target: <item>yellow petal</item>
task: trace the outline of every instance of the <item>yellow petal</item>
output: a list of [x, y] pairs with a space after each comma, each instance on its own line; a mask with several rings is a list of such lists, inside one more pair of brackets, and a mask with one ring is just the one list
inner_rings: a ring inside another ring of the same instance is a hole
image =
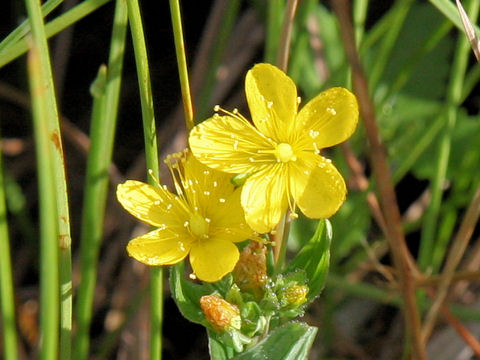
[[321, 160], [312, 170], [302, 194], [297, 193], [295, 200], [302, 212], [309, 218], [328, 218], [336, 213], [345, 200], [346, 196], [346, 186], [343, 178], [331, 161], [319, 156]]
[[214, 238], [209, 238], [211, 239], [195, 242], [192, 247], [190, 254], [190, 263], [195, 274], [200, 280], [208, 282], [214, 282], [219, 280], [224, 276], [232, 271], [236, 264], [239, 258], [239, 250], [231, 241]]
[[287, 169], [284, 164], [278, 163], [277, 164], [255, 174], [248, 178], [242, 189], [241, 201], [245, 214], [245, 218], [248, 225], [255, 231], [259, 233], [266, 233], [271, 231], [279, 222], [282, 216], [286, 211], [288, 206], [287, 197]]
[[279, 142], [289, 142], [298, 105], [297, 100], [297, 91], [294, 82], [282, 71], [273, 65], [267, 64], [256, 64], [247, 74], [245, 87], [246, 95], [252, 118], [255, 125], [263, 134], [274, 139]]
[[212, 218], [210, 233], [212, 237], [227, 239], [233, 242], [240, 242], [248, 239], [254, 237], [253, 231], [246, 223], [243, 209], [240, 204], [241, 188], [238, 188], [222, 201], [216, 201], [212, 199], [212, 206], [215, 202], [215, 208], [211, 207], [211, 213], [207, 215]]
[[216, 115], [194, 127], [190, 133], [189, 140], [190, 148], [197, 159], [204, 164], [210, 167], [231, 173], [248, 173], [258, 171], [267, 162], [275, 161], [274, 154], [262, 154], [257, 151], [261, 149], [273, 149], [274, 145], [269, 141], [249, 123], [240, 119], [229, 116], [222, 116]]
[[289, 183], [291, 196], [295, 199], [300, 198], [303, 194], [307, 185], [307, 183], [312, 171], [321, 161], [325, 161], [325, 158], [312, 152], [308, 151], [303, 151], [297, 156], [297, 160], [289, 162], [289, 177], [290, 181]]
[[185, 179], [184, 189], [189, 203], [195, 205], [197, 211], [206, 217], [211, 217], [218, 212], [217, 207], [223, 205], [228, 197], [234, 192], [235, 188], [230, 180], [233, 175], [212, 169], [201, 163], [190, 153], [184, 165]]
[[179, 229], [160, 229], [152, 231], [142, 236], [132, 239], [127, 246], [127, 251], [130, 256], [143, 263], [149, 265], [170, 265], [175, 264], [183, 260], [189, 253], [193, 239], [188, 233]]
[[124, 183], [117, 186], [117, 199], [125, 209], [140, 220], [157, 227], [165, 227], [181, 225], [189, 216], [188, 207], [182, 199], [177, 197], [168, 191], [164, 189], [157, 188], [142, 182], [133, 180], [129, 180]]
[[329, 89], [321, 93], [307, 103], [300, 111], [297, 117], [296, 125], [298, 134], [302, 134], [301, 142], [304, 147], [313, 150], [316, 148], [321, 149], [335, 145], [344, 141], [352, 135], [356, 128], [358, 121], [358, 107], [356, 98], [351, 92], [343, 88], [338, 87]]

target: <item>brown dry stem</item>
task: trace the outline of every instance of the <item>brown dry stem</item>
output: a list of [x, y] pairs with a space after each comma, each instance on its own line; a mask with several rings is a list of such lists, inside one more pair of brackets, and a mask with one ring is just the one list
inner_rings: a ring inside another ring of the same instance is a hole
[[333, 8], [337, 15], [339, 21], [343, 42], [348, 60], [352, 69], [353, 81], [354, 88], [359, 102], [361, 116], [363, 119], [367, 137], [371, 148], [371, 163], [378, 187], [382, 209], [387, 229], [387, 235], [404, 302], [404, 310], [407, 333], [410, 338], [413, 358], [420, 360], [426, 359], [425, 347], [421, 335], [421, 325], [415, 292], [415, 279], [416, 269], [412, 262], [410, 253], [406, 245], [401, 219], [392, 179], [387, 160], [386, 152], [381, 141], [375, 116], [374, 106], [369, 95], [367, 80], [356, 48], [353, 27], [351, 19], [349, 1], [345, 0], [337, 0], [331, 2]]

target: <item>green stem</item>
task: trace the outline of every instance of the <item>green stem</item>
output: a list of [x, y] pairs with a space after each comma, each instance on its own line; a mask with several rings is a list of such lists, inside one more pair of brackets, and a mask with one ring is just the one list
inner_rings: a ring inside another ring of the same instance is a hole
[[365, 34], [365, 25], [368, 7], [368, 0], [356, 0], [353, 5], [354, 6], [353, 11], [353, 16], [355, 35], [355, 43], [357, 44], [357, 48], [360, 48], [360, 44], [362, 43], [364, 32]]
[[186, 125], [187, 130], [190, 131], [194, 125], [194, 116], [188, 74], [183, 33], [181, 15], [179, 0], [169, 0], [174, 38], [176, 53], [181, 89]]
[[118, 111], [127, 25], [128, 21], [127, 6], [125, 0], [117, 0], [115, 10], [109, 59], [108, 70], [103, 66], [100, 70], [97, 79], [92, 86], [94, 101], [90, 134], [91, 145], [87, 162], [86, 180], [82, 220], [80, 251], [81, 251], [80, 264], [81, 281], [79, 285], [76, 309], [77, 331], [75, 339], [75, 351], [72, 358], [79, 360], [83, 360], [88, 357], [89, 347], [89, 332], [92, 315], [98, 263], [98, 256], [103, 234], [104, 218], [109, 181], [108, 172], [112, 157]]
[[371, 73], [369, 81], [369, 87], [372, 89], [376, 89], [386, 67], [395, 44], [404, 23], [405, 19], [412, 4], [412, 0], [402, 0], [397, 3], [391, 11], [395, 14], [392, 22], [390, 22], [387, 32], [384, 36], [384, 39], [380, 47], [379, 53], [375, 56], [376, 60]]
[[[138, 0], [127, 0], [129, 18], [137, 68], [142, 112], [147, 170], [151, 171], [155, 178], [159, 180], [159, 167], [158, 150], [152, 96], [151, 84], [145, 40], [140, 10]], [[163, 267], [151, 267], [150, 280], [150, 292], [151, 296], [150, 307], [150, 359], [162, 359], [162, 334], [163, 312]], [[156, 180], [149, 176], [149, 183], [155, 186]]]
[[265, 51], [264, 58], [265, 62], [274, 64], [275, 62], [278, 51], [279, 37], [278, 35], [281, 30], [284, 10], [284, 0], [271, 0], [267, 2], [267, 29], [265, 43]]
[[[57, 210], [55, 183], [53, 172], [53, 158], [50, 144], [51, 140], [48, 121], [49, 111], [49, 103], [45, 89], [40, 57], [36, 41], [33, 42], [28, 58], [28, 65], [32, 102], [33, 122], [36, 150], [39, 197], [40, 239], [40, 335], [39, 358], [43, 360], [58, 359], [59, 332], [59, 260]], [[40, 5], [33, 0], [27, 3], [27, 7], [31, 20], [36, 19], [40, 13]], [[33, 29], [37, 28], [34, 24]]]
[[17, 348], [17, 335], [15, 317], [14, 294], [12, 267], [10, 254], [9, 235], [7, 220], [7, 211], [5, 195], [5, 187], [3, 171], [2, 157], [0, 152], [0, 296], [1, 316], [3, 332], [3, 352], [5, 360], [14, 360], [18, 359]]
[[208, 61], [208, 65], [202, 89], [195, 102], [196, 116], [199, 121], [202, 121], [210, 115], [212, 110], [213, 104], [211, 103], [212, 94], [215, 87], [215, 82], [218, 69], [227, 43], [240, 7], [240, 0], [231, 0], [226, 3], [224, 13], [222, 17], [222, 21], [220, 25], [216, 39], [213, 45], [213, 49], [210, 57]]
[[[33, 102], [37, 100], [42, 104], [42, 108], [33, 111], [45, 111], [42, 113], [38, 112], [35, 116], [44, 116], [48, 126], [47, 133], [50, 150], [51, 164], [55, 193], [52, 198], [56, 200], [56, 211], [49, 213], [49, 217], [56, 217], [55, 222], [58, 227], [58, 238], [55, 251], [57, 258], [53, 264], [51, 258], [45, 266], [53, 267], [59, 262], [62, 284], [61, 312], [60, 359], [70, 359], [71, 349], [72, 311], [72, 291], [71, 248], [70, 222], [63, 150], [55, 92], [46, 33], [40, 3], [36, 0], [27, 0], [26, 3], [35, 49], [38, 49], [39, 81], [42, 87], [42, 93], [38, 96], [33, 92]], [[54, 279], [57, 283], [49, 285], [49, 289], [55, 285], [58, 305], [58, 268]], [[49, 336], [54, 336], [58, 329], [53, 330], [53, 324], [51, 324]], [[52, 346], [57, 343], [58, 339], [48, 341], [48, 347]], [[53, 249], [49, 249], [49, 255], [54, 255]], [[58, 259], [58, 249], [61, 249], [61, 257]], [[42, 273], [42, 278], [47, 275]], [[35, 63], [30, 65], [35, 67]]]

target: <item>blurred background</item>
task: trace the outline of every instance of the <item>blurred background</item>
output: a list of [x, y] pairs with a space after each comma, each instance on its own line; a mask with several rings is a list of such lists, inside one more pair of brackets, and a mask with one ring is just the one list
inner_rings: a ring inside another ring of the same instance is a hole
[[[459, 39], [464, 36], [434, 1], [385, 1], [371, 0], [358, 36], [360, 53], [368, 76], [371, 94], [394, 180], [408, 246], [415, 259], [422, 257], [422, 272], [433, 279], [441, 270], [467, 208], [480, 182], [480, 134], [478, 81], [480, 72], [473, 55], [469, 55], [461, 99], [455, 106], [457, 115], [455, 127], [448, 132], [449, 150], [446, 173], [438, 186], [438, 161], [448, 121], [446, 116], [452, 69]], [[387, 242], [371, 202], [375, 187], [368, 161], [369, 151], [363, 126], [346, 145], [325, 152], [339, 167], [349, 186], [349, 196], [341, 211], [332, 219], [334, 233], [330, 276], [324, 293], [311, 306], [303, 321], [320, 328], [310, 359], [400, 359], [403, 349], [404, 325]], [[111, 185], [105, 220], [105, 232], [100, 254], [91, 338], [91, 359], [147, 359], [148, 343], [148, 268], [128, 257], [125, 247], [129, 239], [148, 230], [120, 208], [114, 196], [115, 185], [127, 179], [145, 180], [144, 144], [135, 60], [129, 37], [124, 64], [118, 125], [110, 175]], [[38, 198], [34, 142], [30, 109], [25, 55], [0, 68], [0, 122], [16, 300], [19, 332], [21, 336], [21, 359], [35, 358], [38, 336], [39, 283]], [[226, 109], [238, 108], [247, 116], [243, 84], [245, 74], [255, 63], [272, 60], [272, 49], [268, 49], [268, 26], [281, 25], [281, 18], [268, 18], [269, 2], [260, 0], [242, 1], [182, 1], [184, 33], [197, 123], [211, 116], [215, 103]], [[92, 102], [89, 88], [100, 66], [108, 61], [114, 2], [111, 1], [49, 40], [62, 125], [71, 209], [74, 281], [78, 283], [78, 243]], [[333, 86], [350, 86], [350, 76], [336, 17], [327, 1], [304, 1], [299, 4], [292, 41], [289, 72], [297, 83], [304, 103], [323, 89]], [[168, 2], [143, 1], [141, 5], [145, 29], [161, 158], [186, 147], [186, 135]], [[164, 359], [208, 359], [207, 337], [204, 329], [183, 319], [168, 292], [168, 282], [165, 278]], [[480, 232], [477, 225], [460, 267], [471, 275], [468, 281], [457, 281], [452, 288], [452, 311], [476, 338], [480, 335], [480, 308], [477, 270], [480, 263]], [[441, 318], [428, 345], [429, 359], [474, 359], [473, 352], [445, 320]], [[0, 6], [0, 39], [4, 38], [27, 16], [22, 1], [4, 1]], [[440, 196], [434, 223], [435, 246], [431, 254], [419, 254], [433, 197]], [[314, 231], [315, 223], [305, 218], [293, 223], [290, 244], [292, 252], [299, 249]], [[46, 20], [52, 19], [78, 4], [78, 0], [65, 0]], [[162, 168], [162, 182], [169, 182], [167, 174]]]

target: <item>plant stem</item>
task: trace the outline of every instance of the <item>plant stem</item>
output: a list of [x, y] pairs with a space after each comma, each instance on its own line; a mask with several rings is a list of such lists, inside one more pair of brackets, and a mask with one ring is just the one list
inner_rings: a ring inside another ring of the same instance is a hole
[[369, 95], [368, 84], [356, 48], [353, 28], [349, 14], [348, 2], [344, 0], [339, 0], [332, 3], [339, 20], [344, 45], [348, 60], [352, 68], [354, 89], [358, 98], [361, 115], [364, 121], [366, 132], [371, 148], [371, 163], [378, 186], [382, 208], [386, 222], [388, 238], [404, 301], [405, 321], [412, 346], [414, 359], [422, 360], [426, 358], [425, 350], [420, 333], [420, 318], [415, 293], [414, 275], [416, 270], [406, 244], [401, 222], [400, 214], [394, 190], [393, 183], [385, 153], [381, 142], [375, 115], [374, 107]]
[[9, 235], [7, 219], [7, 211], [5, 195], [5, 188], [2, 156], [0, 152], [0, 296], [1, 316], [3, 332], [2, 331], [3, 343], [3, 352], [5, 360], [18, 360], [16, 323], [15, 319], [14, 290], [11, 259], [10, 252]]
[[89, 347], [89, 332], [92, 315], [93, 304], [98, 264], [98, 255], [102, 239], [104, 218], [109, 181], [108, 169], [111, 163], [117, 118], [120, 93], [128, 14], [125, 0], [117, 0], [115, 10], [109, 59], [108, 70], [102, 67], [95, 83], [98, 87], [92, 86], [94, 100], [90, 134], [91, 145], [87, 162], [86, 180], [82, 218], [81, 240], [80, 247], [80, 264], [81, 280], [78, 290], [78, 296], [76, 309], [77, 331], [75, 339], [75, 351], [72, 358], [79, 360], [83, 360], [88, 357]]
[[298, 0], [288, 0], [285, 12], [282, 26], [282, 30], [280, 38], [278, 51], [276, 65], [286, 73], [288, 68], [288, 62], [290, 50], [291, 36], [293, 27], [293, 23], [298, 4]]
[[194, 118], [192, 102], [189, 81], [184, 41], [183, 34], [181, 15], [179, 0], [169, 0], [171, 15], [175, 46], [181, 89], [186, 125], [187, 131], [190, 131], [194, 125]]
[[[159, 165], [157, 139], [155, 124], [151, 85], [147, 53], [139, 4], [137, 0], [127, 0], [129, 18], [136, 62], [141, 102], [145, 147], [146, 160], [147, 170], [151, 171], [155, 178], [159, 180]], [[150, 292], [151, 296], [150, 307], [150, 359], [160, 360], [162, 357], [162, 334], [163, 312], [163, 267], [151, 267], [150, 276]], [[152, 177], [148, 177], [150, 184], [155, 185], [156, 181]]]
[[[51, 140], [48, 121], [49, 111], [49, 102], [45, 91], [43, 70], [40, 63], [40, 57], [36, 42], [33, 42], [28, 58], [28, 65], [30, 84], [30, 89], [32, 97], [32, 106], [38, 175], [40, 234], [40, 333], [39, 358], [43, 360], [58, 359], [59, 329], [59, 256], [58, 239], [57, 206], [55, 183], [53, 172], [53, 161], [50, 144]], [[32, 20], [36, 15], [38, 4], [31, 1], [27, 5]]]

